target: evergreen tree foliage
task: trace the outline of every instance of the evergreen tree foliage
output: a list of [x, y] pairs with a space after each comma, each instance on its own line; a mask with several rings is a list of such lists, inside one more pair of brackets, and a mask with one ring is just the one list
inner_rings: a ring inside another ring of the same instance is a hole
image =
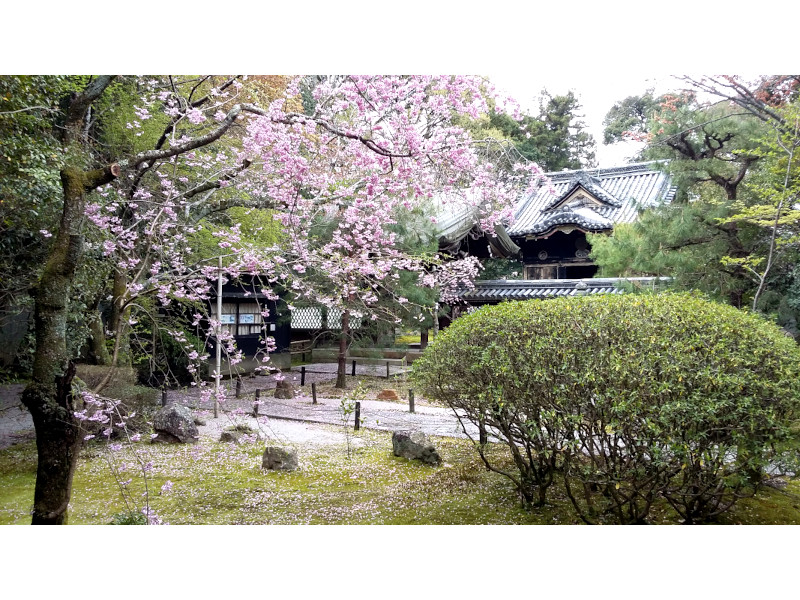
[[662, 99], [653, 97], [653, 91], [649, 90], [640, 96], [630, 96], [614, 104], [605, 117], [603, 122], [604, 128], [603, 144], [611, 144], [647, 134], [650, 121], [658, 109]]
[[[642, 157], [659, 160], [679, 189], [674, 204], [645, 211], [637, 223], [616, 228], [612, 237], [590, 236], [594, 257], [604, 276], [646, 274], [672, 276], [679, 288], [700, 290], [739, 307], [751, 306], [773, 315], [781, 325], [796, 333], [797, 311], [793, 309], [797, 258], [797, 213], [792, 209], [797, 199], [797, 170], [791, 154], [800, 138], [790, 125], [797, 116], [797, 104], [790, 94], [781, 96], [782, 105], [756, 110], [749, 105], [761, 97], [776, 98], [775, 92], [765, 97], [760, 90], [769, 88], [770, 78], [748, 92], [746, 87], [722, 102], [700, 103], [693, 92], [666, 94], [654, 100], [650, 91], [640, 97], [630, 97], [616, 104], [606, 117], [605, 140], [619, 140], [625, 130], [645, 136], [648, 142]], [[758, 298], [765, 288], [773, 292], [762, 300]]]
[[565, 95], [551, 95], [545, 90], [542, 95], [538, 116], [525, 115], [518, 121], [506, 114], [491, 112], [488, 123], [484, 124], [484, 130], [499, 132], [504, 138], [512, 140], [520, 154], [529, 160], [536, 162], [546, 171], [558, 171], [564, 169], [578, 169], [595, 166], [595, 139], [585, 131], [586, 125], [579, 113], [582, 105], [571, 90]]
[[52, 98], [69, 95], [71, 85], [66, 77], [44, 76], [0, 76], [0, 190], [0, 305], [8, 310], [11, 305], [26, 301], [25, 292], [36, 279], [48, 250], [48, 243], [42, 244], [42, 230], [51, 233], [57, 225], [60, 208], [57, 198], [60, 191], [59, 173], [63, 160], [53, 116], [57, 108], [52, 106]]

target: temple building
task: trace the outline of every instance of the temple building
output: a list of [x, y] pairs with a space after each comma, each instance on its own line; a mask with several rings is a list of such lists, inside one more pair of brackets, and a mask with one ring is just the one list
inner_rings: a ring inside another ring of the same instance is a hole
[[524, 279], [572, 279], [593, 277], [598, 269], [589, 258], [589, 246], [586, 233], [610, 233], [617, 224], [634, 222], [642, 209], [671, 201], [676, 192], [667, 175], [658, 169], [656, 163], [642, 163], [620, 167], [579, 171], [566, 171], [548, 174], [553, 190], [544, 185], [518, 205], [513, 223], [507, 230], [508, 235], [521, 249], [517, 256], [524, 264]]
[[[509, 226], [496, 228], [494, 236], [487, 236], [479, 231], [469, 211], [445, 216], [440, 222], [440, 249], [455, 255], [471, 254], [479, 258], [503, 258], [519, 260], [522, 280], [477, 281], [475, 290], [465, 291], [462, 297], [471, 305], [493, 303], [506, 299], [519, 299], [590, 293], [604, 293], [620, 289], [623, 280], [615, 278], [593, 279], [599, 269], [588, 256], [591, 249], [586, 234], [611, 233], [617, 224], [635, 222], [643, 209], [672, 201], [676, 191], [667, 174], [660, 170], [654, 161], [611, 168], [564, 171], [546, 174], [551, 185], [543, 185], [520, 201], [515, 208], [514, 219]], [[624, 280], [633, 285], [652, 285], [655, 278], [632, 278]]]

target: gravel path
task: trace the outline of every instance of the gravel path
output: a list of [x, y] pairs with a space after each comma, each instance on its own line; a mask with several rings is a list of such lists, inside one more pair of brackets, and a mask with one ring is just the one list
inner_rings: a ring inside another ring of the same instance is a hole
[[[255, 390], [262, 389], [259, 413], [261, 427], [280, 439], [293, 443], [340, 443], [342, 433], [320, 425], [343, 426], [339, 398], [319, 398], [316, 405], [312, 403], [310, 384], [335, 380], [336, 365], [332, 363], [308, 365], [305, 386], [300, 387], [300, 373], [298, 368], [284, 375], [292, 379], [301, 393], [293, 399], [275, 399], [273, 390], [276, 386], [276, 376], [260, 376], [244, 379], [239, 400], [235, 398], [234, 381], [224, 381], [229, 398], [220, 404], [220, 417], [213, 420], [213, 400], [202, 400], [200, 389], [168, 392], [169, 401], [184, 404], [198, 412], [208, 422], [199, 432], [204, 436], [215, 436], [233, 421], [240, 422], [247, 421], [252, 413]], [[449, 409], [417, 404], [414, 413], [409, 412], [409, 404], [365, 399], [361, 404], [362, 427], [376, 430], [391, 431], [402, 429], [421, 431], [430, 435], [454, 437], [466, 437], [458, 420]], [[19, 400], [24, 384], [0, 386], [0, 450], [34, 437], [32, 419]], [[357, 375], [385, 376], [385, 365], [357, 365]], [[477, 438], [477, 429], [468, 425], [469, 434]], [[402, 372], [400, 368], [392, 367], [392, 375]], [[355, 416], [351, 414], [349, 422], [353, 426]]]
[[4, 449], [17, 443], [35, 438], [32, 419], [30, 414], [21, 403], [20, 397], [25, 386], [22, 384], [0, 385], [0, 450]]
[[[273, 390], [276, 386], [276, 376], [259, 376], [243, 380], [240, 399], [235, 399], [235, 387], [232, 381], [225, 381], [227, 399], [220, 404], [220, 410], [231, 415], [252, 415], [256, 389], [261, 389], [259, 415], [275, 419], [334, 425], [343, 425], [339, 398], [318, 398], [318, 404], [313, 404], [311, 396], [311, 382], [318, 383], [335, 379], [336, 365], [331, 363], [309, 365], [315, 372], [306, 372], [306, 386], [300, 387], [300, 374], [296, 368], [285, 376], [292, 379], [294, 384], [300, 392], [294, 399], [275, 399]], [[361, 404], [362, 427], [386, 431], [405, 429], [421, 431], [430, 435], [454, 437], [466, 437], [458, 420], [450, 409], [416, 404], [414, 413], [409, 412], [409, 404], [388, 401], [364, 400]], [[186, 405], [200, 412], [207, 418], [213, 413], [213, 400], [202, 400], [200, 390], [195, 389], [185, 392], [169, 392], [169, 399]], [[362, 365], [365, 372], [360, 373], [361, 366], [357, 365], [357, 374], [372, 375], [385, 374], [385, 365]], [[472, 436], [477, 436], [477, 429], [468, 425], [468, 430]], [[354, 415], [350, 414], [350, 424], [354, 423]]]

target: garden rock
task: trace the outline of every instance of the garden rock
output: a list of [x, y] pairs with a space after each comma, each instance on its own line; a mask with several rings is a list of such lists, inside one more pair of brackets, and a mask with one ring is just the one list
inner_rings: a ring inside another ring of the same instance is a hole
[[173, 403], [159, 409], [153, 419], [153, 428], [156, 434], [152, 441], [156, 443], [196, 443], [199, 436], [192, 412], [188, 407]]
[[392, 437], [393, 455], [415, 460], [419, 460], [425, 464], [436, 466], [441, 465], [441, 459], [438, 453], [425, 434], [421, 432], [413, 431], [394, 431]]
[[788, 482], [780, 476], [768, 476], [761, 482], [765, 485], [779, 490], [782, 490], [788, 486]]
[[288, 380], [285, 379], [277, 381], [274, 397], [281, 399], [290, 399], [294, 398], [295, 394], [295, 390], [293, 384]]
[[396, 391], [392, 389], [383, 389], [378, 393], [377, 398], [378, 400], [382, 400], [395, 401], [399, 402], [399, 397]]
[[251, 430], [247, 431], [240, 429], [227, 429], [222, 432], [220, 436], [220, 442], [227, 442], [240, 443], [244, 441], [253, 441], [262, 439], [260, 434], [258, 432]]
[[264, 452], [262, 462], [262, 469], [292, 471], [298, 468], [298, 460], [296, 450], [267, 446]]
[[228, 442], [239, 443], [243, 434], [242, 432], [238, 431], [222, 431], [219, 442]]

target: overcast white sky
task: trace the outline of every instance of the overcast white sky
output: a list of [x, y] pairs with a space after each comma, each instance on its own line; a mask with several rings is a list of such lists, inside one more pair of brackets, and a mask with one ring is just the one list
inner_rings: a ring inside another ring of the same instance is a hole
[[[212, 18], [204, 11], [186, 11], [183, 5], [168, 5], [159, 0], [139, 0], [135, 11], [100, 0], [83, 0], [87, 10], [75, 14], [70, 4], [55, 4], [43, 13], [29, 4], [13, 3], [3, 11], [10, 26], [0, 38], [0, 73], [221, 73], [286, 74], [313, 73], [464, 73], [485, 75], [536, 114], [538, 93], [544, 88], [555, 95], [574, 90], [582, 102], [586, 122], [597, 143], [597, 157], [601, 166], [617, 165], [637, 149], [602, 145], [602, 120], [614, 102], [656, 86], [656, 93], [679, 87], [670, 74], [739, 73], [743, 71], [777, 73], [795, 71], [794, 2], [774, 1], [769, 28], [747, 27], [747, 37], [737, 34], [749, 23], [746, 11], [734, 11], [726, 0], [671, 0], [669, 4], [643, 3], [638, 0], [573, 1], [567, 4], [502, 0], [467, 4], [430, 0], [405, 0], [404, 4], [378, 5], [368, 0], [341, 0], [335, 3], [307, 0], [302, 11], [289, 3], [283, 6], [244, 0], [230, 19]], [[77, 29], [63, 26], [78, 15], [82, 25]]]

